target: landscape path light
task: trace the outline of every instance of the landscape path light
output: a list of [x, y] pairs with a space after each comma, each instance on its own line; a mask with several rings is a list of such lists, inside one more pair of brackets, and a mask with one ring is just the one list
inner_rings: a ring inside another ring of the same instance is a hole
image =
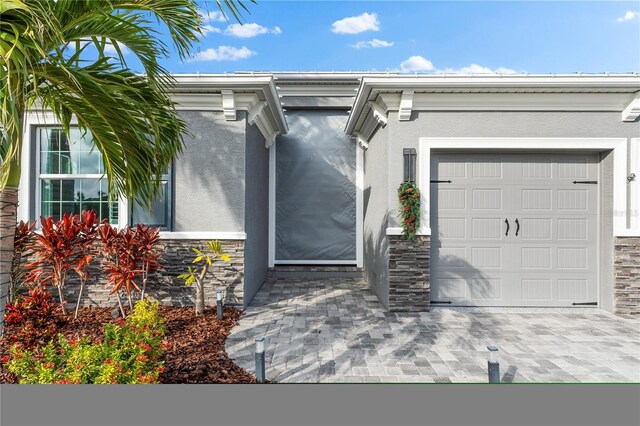
[[216, 294], [217, 312], [217, 316], [219, 320], [223, 320], [223, 312], [222, 295], [222, 291], [221, 289], [217, 289]]
[[265, 383], [265, 336], [259, 336], [255, 338], [256, 347], [255, 345], [256, 374], [257, 382], [260, 383]]
[[489, 351], [488, 360], [488, 375], [489, 383], [500, 383], [499, 367], [498, 354], [498, 347], [491, 345], [486, 347]]

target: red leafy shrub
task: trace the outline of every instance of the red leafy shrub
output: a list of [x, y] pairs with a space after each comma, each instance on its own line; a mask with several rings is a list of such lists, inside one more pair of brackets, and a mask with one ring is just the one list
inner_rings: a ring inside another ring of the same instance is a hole
[[35, 234], [33, 240], [27, 246], [33, 253], [35, 260], [25, 266], [29, 271], [26, 277], [26, 282], [42, 285], [51, 284], [58, 289], [60, 303], [65, 304], [63, 291], [69, 272], [76, 271], [80, 277], [83, 286], [88, 276], [86, 271], [88, 264], [91, 260], [91, 249], [93, 241], [97, 238], [98, 223], [94, 211], [83, 211], [81, 215], [73, 214], [68, 216], [64, 214], [61, 220], [54, 221], [52, 217], [40, 217], [41, 227], [41, 235]]
[[[116, 294], [123, 318], [125, 314], [121, 303], [120, 292], [124, 291], [129, 300], [130, 309], [133, 309], [131, 295], [133, 291], [140, 291], [140, 301], [144, 298], [149, 274], [158, 270], [160, 266], [159, 260], [161, 255], [159, 247], [159, 235], [160, 229], [138, 224], [135, 229], [128, 226], [118, 231], [105, 223], [99, 230], [100, 239], [102, 243], [103, 269], [108, 279], [108, 284], [111, 288], [111, 294]], [[141, 287], [135, 280], [139, 278], [143, 282]]]
[[15, 302], [6, 305], [6, 310], [5, 323], [8, 325], [16, 325], [20, 326], [20, 331], [11, 335], [11, 342], [18, 342], [27, 347], [31, 347], [37, 344], [41, 344], [54, 337], [65, 320], [64, 312], [62, 306], [56, 303], [47, 289], [41, 286], [34, 286], [29, 288], [28, 295], [22, 295], [18, 296]]

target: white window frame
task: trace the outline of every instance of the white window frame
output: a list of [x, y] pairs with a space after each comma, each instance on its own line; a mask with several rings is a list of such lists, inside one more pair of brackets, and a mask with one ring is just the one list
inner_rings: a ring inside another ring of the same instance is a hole
[[[56, 179], [69, 178], [79, 179], [84, 177], [88, 178], [103, 177], [103, 174], [80, 174], [76, 175], [40, 174], [40, 165], [39, 132], [42, 127], [60, 127], [60, 123], [52, 112], [35, 109], [25, 115], [23, 134], [23, 143], [21, 157], [21, 169], [19, 199], [17, 219], [25, 221], [38, 220], [41, 212], [40, 187], [40, 179], [52, 178]], [[128, 226], [129, 216], [128, 201], [124, 198], [118, 197], [118, 220], [117, 227], [122, 228]], [[74, 116], [71, 121], [70, 126], [78, 126], [77, 120]], [[31, 168], [33, 157], [35, 160]]]
[[[36, 126], [35, 129], [36, 134], [35, 135], [35, 183], [34, 187], [35, 191], [35, 218], [37, 223], [42, 213], [42, 187], [41, 183], [43, 179], [64, 180], [89, 179], [106, 179], [106, 174], [102, 173], [88, 174], [62, 174], [41, 173], [41, 154], [42, 132], [48, 129], [59, 129], [60, 125], [47, 125], [45, 126]], [[121, 210], [120, 199], [118, 199], [118, 222], [111, 225], [121, 226], [121, 220], [122, 214]], [[35, 226], [39, 227], [39, 223]]]

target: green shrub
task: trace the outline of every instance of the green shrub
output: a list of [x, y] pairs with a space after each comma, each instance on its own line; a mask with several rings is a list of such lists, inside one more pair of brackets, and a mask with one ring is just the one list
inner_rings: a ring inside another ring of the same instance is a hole
[[73, 383], [89, 384], [126, 383], [132, 384], [145, 383], [158, 383], [158, 378], [163, 369], [160, 359], [165, 349], [163, 342], [165, 330], [163, 318], [159, 316], [159, 303], [146, 299], [137, 303], [132, 314], [119, 325], [105, 324], [103, 339], [94, 342], [84, 339], [69, 341], [61, 335], [54, 341], [33, 350], [26, 350], [15, 344], [10, 350], [11, 359], [8, 364], [9, 370], [17, 375], [20, 383], [56, 384]]

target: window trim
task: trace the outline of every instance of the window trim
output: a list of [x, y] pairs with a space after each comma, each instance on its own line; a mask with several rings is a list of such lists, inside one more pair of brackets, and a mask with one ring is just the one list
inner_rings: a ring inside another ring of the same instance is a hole
[[[34, 152], [34, 176], [34, 213], [33, 218], [36, 222], [36, 228], [40, 229], [39, 219], [42, 214], [42, 198], [41, 180], [46, 179], [70, 180], [75, 179], [102, 179], [106, 178], [106, 173], [88, 174], [62, 174], [40, 173], [41, 169], [41, 146], [43, 130], [54, 129], [58, 129], [62, 127], [58, 124], [49, 123], [41, 124], [36, 124], [32, 125], [30, 130], [35, 133], [32, 139]], [[118, 196], [118, 220], [116, 226], [122, 228], [128, 225], [129, 215], [121, 212], [128, 212], [128, 201]], [[71, 127], [77, 127], [75, 123]]]

